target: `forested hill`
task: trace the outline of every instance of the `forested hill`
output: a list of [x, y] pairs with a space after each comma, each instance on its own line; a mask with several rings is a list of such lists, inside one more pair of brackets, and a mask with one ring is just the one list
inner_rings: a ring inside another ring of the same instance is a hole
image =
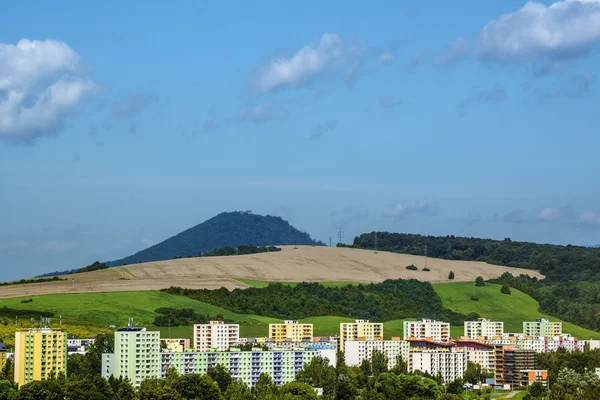
[[514, 278], [509, 272], [493, 282], [501, 284], [505, 283], [526, 293], [538, 300], [542, 311], [582, 326], [600, 331], [600, 249], [569, 245], [565, 246], [519, 242], [515, 242], [509, 239], [500, 240], [469, 238], [450, 236], [440, 237], [382, 232], [373, 232], [356, 237], [352, 246], [356, 248], [373, 249], [418, 255], [424, 255], [426, 250], [428, 256], [437, 258], [469, 261], [474, 260], [503, 265], [538, 270], [544, 275], [546, 279], [539, 280], [523, 275]]
[[272, 245], [325, 245], [312, 239], [310, 235], [295, 228], [281, 218], [267, 215], [263, 216], [246, 212], [226, 212], [218, 215], [204, 222], [178, 234], [164, 241], [130, 256], [121, 259], [106, 263], [111, 266], [117, 266], [145, 262], [167, 260], [177, 257], [195, 256], [202, 253], [208, 253], [214, 249], [226, 246], [237, 247], [241, 245], [267, 246]]
[[373, 232], [363, 234], [355, 238], [352, 247], [366, 249], [377, 249], [386, 251], [417, 255], [425, 255], [425, 250], [430, 257], [454, 260], [478, 261], [507, 266], [538, 270], [550, 280], [562, 280], [566, 279], [581, 280], [586, 280], [600, 273], [600, 249], [580, 246], [539, 244], [528, 242], [517, 242], [509, 239], [499, 240], [460, 237], [452, 236], [427, 236], [411, 234], [380, 232]]

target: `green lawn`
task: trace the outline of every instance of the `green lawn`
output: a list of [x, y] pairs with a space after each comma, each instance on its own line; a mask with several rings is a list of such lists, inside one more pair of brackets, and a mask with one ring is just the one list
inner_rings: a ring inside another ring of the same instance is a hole
[[[501, 286], [487, 283], [482, 287], [475, 287], [472, 282], [454, 282], [433, 285], [436, 292], [442, 300], [444, 307], [465, 314], [475, 312], [483, 317], [503, 321], [506, 332], [522, 332], [522, 321], [534, 321], [537, 318], [547, 318], [553, 321], [561, 321], [560, 319], [538, 312], [539, 306], [536, 300], [525, 294], [513, 288], [510, 296], [500, 293]], [[600, 333], [580, 327], [563, 321], [563, 332], [571, 334], [581, 339], [600, 339]], [[462, 327], [456, 327], [452, 332], [453, 336], [462, 335]], [[470, 300], [472, 295], [478, 296], [480, 300], [476, 301]]]
[[[236, 280], [255, 288], [265, 288], [270, 284], [276, 282], [268, 281], [256, 280], [240, 278], [236, 278]], [[317, 282], [325, 287], [344, 287], [348, 285], [357, 285], [362, 283], [360, 282]], [[276, 283], [280, 283], [283, 285], [291, 286], [295, 286], [300, 282], [287, 282], [279, 281]]]

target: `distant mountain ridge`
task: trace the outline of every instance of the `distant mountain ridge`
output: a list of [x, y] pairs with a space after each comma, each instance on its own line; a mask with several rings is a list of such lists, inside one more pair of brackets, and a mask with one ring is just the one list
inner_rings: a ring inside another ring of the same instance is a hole
[[253, 245], [257, 246], [282, 245], [325, 245], [321, 242], [313, 240], [308, 233], [302, 232], [292, 226], [286, 221], [279, 217], [269, 215], [265, 216], [254, 214], [249, 211], [223, 212], [204, 222], [182, 232], [162, 242], [124, 258], [105, 263], [110, 266], [118, 266], [143, 262], [167, 260], [177, 257], [185, 257], [209, 252], [214, 249], [225, 246]]

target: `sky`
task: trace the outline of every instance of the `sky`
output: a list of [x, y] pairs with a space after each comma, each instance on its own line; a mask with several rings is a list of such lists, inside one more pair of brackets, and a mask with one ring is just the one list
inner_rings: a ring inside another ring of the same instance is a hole
[[328, 1], [282, 2], [114, 1], [92, 2], [70, 1], [38, 2], [26, 0], [3, 4], [0, 16], [0, 281], [121, 258], [161, 241], [224, 211], [244, 210], [280, 216], [318, 240], [335, 242], [340, 228], [347, 243], [359, 234], [375, 230], [438, 235], [455, 235], [579, 245], [600, 245], [600, 221], [598, 75], [600, 71], [600, 0], [574, 0], [535, 2], [512, 0], [462, 0], [455, 2]]

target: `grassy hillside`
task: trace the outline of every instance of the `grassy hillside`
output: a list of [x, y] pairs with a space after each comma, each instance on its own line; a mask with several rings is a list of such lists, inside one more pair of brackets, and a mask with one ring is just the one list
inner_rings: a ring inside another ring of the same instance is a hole
[[[434, 289], [441, 299], [444, 307], [466, 314], [475, 312], [484, 317], [504, 321], [505, 331], [512, 332], [522, 332], [522, 322], [527, 320], [531, 321], [537, 318], [547, 318], [553, 321], [561, 321], [560, 319], [547, 315], [539, 311], [539, 306], [537, 301], [529, 296], [513, 288], [510, 296], [500, 293], [501, 286], [487, 283], [485, 287], [476, 287], [470, 282], [458, 282], [453, 283], [435, 284]], [[563, 332], [569, 333], [582, 339], [600, 339], [600, 333], [577, 326], [563, 321]], [[472, 295], [479, 297], [479, 301], [470, 300]]]

